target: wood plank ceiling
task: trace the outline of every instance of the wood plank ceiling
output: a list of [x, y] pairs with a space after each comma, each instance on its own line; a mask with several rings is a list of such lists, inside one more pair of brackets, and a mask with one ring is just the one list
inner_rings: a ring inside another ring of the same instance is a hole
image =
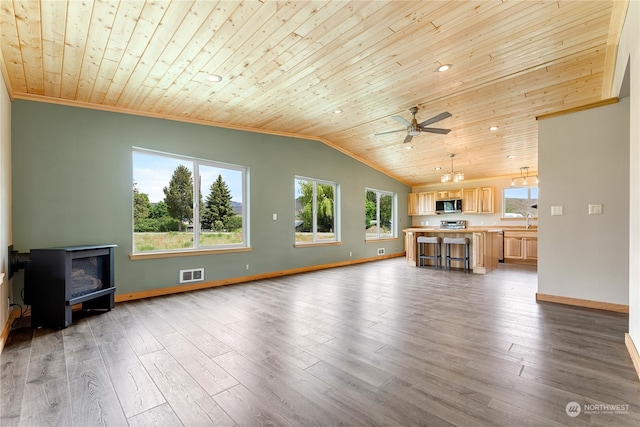
[[[0, 48], [3, 73], [13, 99], [31, 99], [170, 118], [319, 139], [412, 186], [438, 182], [441, 172], [433, 168], [450, 169], [449, 153], [456, 154], [454, 166], [471, 179], [518, 174], [522, 165], [537, 171], [537, 116], [573, 108], [609, 98], [617, 41], [628, 1], [150, 1], [57, 1], [1, 0], [1, 30]], [[419, 122], [448, 110], [453, 116], [431, 126], [453, 129], [448, 135], [421, 133], [409, 144], [402, 144], [407, 131], [376, 136], [380, 132], [404, 128], [390, 116], [411, 117], [408, 109], [417, 105]], [[221, 83], [207, 81], [209, 73], [223, 76]], [[441, 64], [452, 64], [449, 72], [435, 72]]]

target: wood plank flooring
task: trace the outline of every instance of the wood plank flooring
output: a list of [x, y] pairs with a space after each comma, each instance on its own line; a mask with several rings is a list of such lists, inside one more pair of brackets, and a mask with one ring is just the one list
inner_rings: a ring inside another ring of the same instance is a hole
[[[78, 314], [72, 325], [64, 330], [14, 328], [1, 355], [1, 389], [0, 422], [1, 426], [176, 426], [233, 425], [334, 426], [640, 426], [640, 384], [624, 344], [624, 334], [628, 329], [628, 315], [535, 302], [537, 276], [533, 267], [504, 265], [487, 276], [406, 266], [403, 258], [376, 262], [199, 291], [117, 304], [113, 311], [99, 314]], [[575, 401], [580, 415], [569, 417], [566, 407]]]

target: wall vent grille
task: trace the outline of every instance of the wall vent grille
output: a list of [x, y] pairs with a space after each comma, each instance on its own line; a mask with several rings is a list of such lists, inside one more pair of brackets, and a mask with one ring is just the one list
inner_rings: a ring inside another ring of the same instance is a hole
[[179, 283], [189, 283], [199, 281], [204, 281], [204, 268], [198, 268], [195, 269], [180, 270], [180, 279]]

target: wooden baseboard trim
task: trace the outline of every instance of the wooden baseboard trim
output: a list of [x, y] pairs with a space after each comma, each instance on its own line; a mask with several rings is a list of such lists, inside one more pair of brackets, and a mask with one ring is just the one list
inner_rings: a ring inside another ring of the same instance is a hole
[[335, 263], [318, 265], [253, 275], [230, 278], [187, 285], [170, 287], [145, 291], [120, 294], [116, 293], [115, 298], [115, 303], [178, 293], [234, 284], [244, 283], [258, 280], [284, 276], [326, 269], [369, 262], [399, 257], [404, 257], [405, 253], [392, 254], [355, 260], [348, 260]]
[[538, 301], [549, 302], [568, 305], [614, 312], [629, 314], [629, 306], [620, 304], [609, 303], [590, 300], [581, 299], [536, 293], [536, 300]]
[[633, 342], [632, 338], [630, 337], [629, 333], [625, 333], [625, 344], [633, 363], [635, 369], [639, 379], [640, 379], [640, 355], [638, 352], [637, 348]]
[[2, 333], [0, 337], [0, 352], [1, 354], [8, 337], [11, 330], [11, 326], [14, 320], [20, 317], [20, 310], [16, 309], [10, 311], [8, 319], [6, 323], [3, 328]]

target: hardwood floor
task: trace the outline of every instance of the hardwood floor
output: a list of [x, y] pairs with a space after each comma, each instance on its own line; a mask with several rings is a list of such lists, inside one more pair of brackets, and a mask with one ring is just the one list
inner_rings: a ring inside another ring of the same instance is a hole
[[[535, 302], [536, 274], [532, 267], [504, 265], [486, 276], [405, 266], [404, 258], [376, 262], [119, 304], [112, 312], [80, 316], [64, 330], [18, 328], [12, 331], [1, 357], [1, 426], [70, 426], [197, 426], [201, 425], [370, 426], [640, 426], [640, 384], [623, 341], [628, 328], [628, 315]], [[582, 412], [574, 418], [568, 415], [567, 406]]]

